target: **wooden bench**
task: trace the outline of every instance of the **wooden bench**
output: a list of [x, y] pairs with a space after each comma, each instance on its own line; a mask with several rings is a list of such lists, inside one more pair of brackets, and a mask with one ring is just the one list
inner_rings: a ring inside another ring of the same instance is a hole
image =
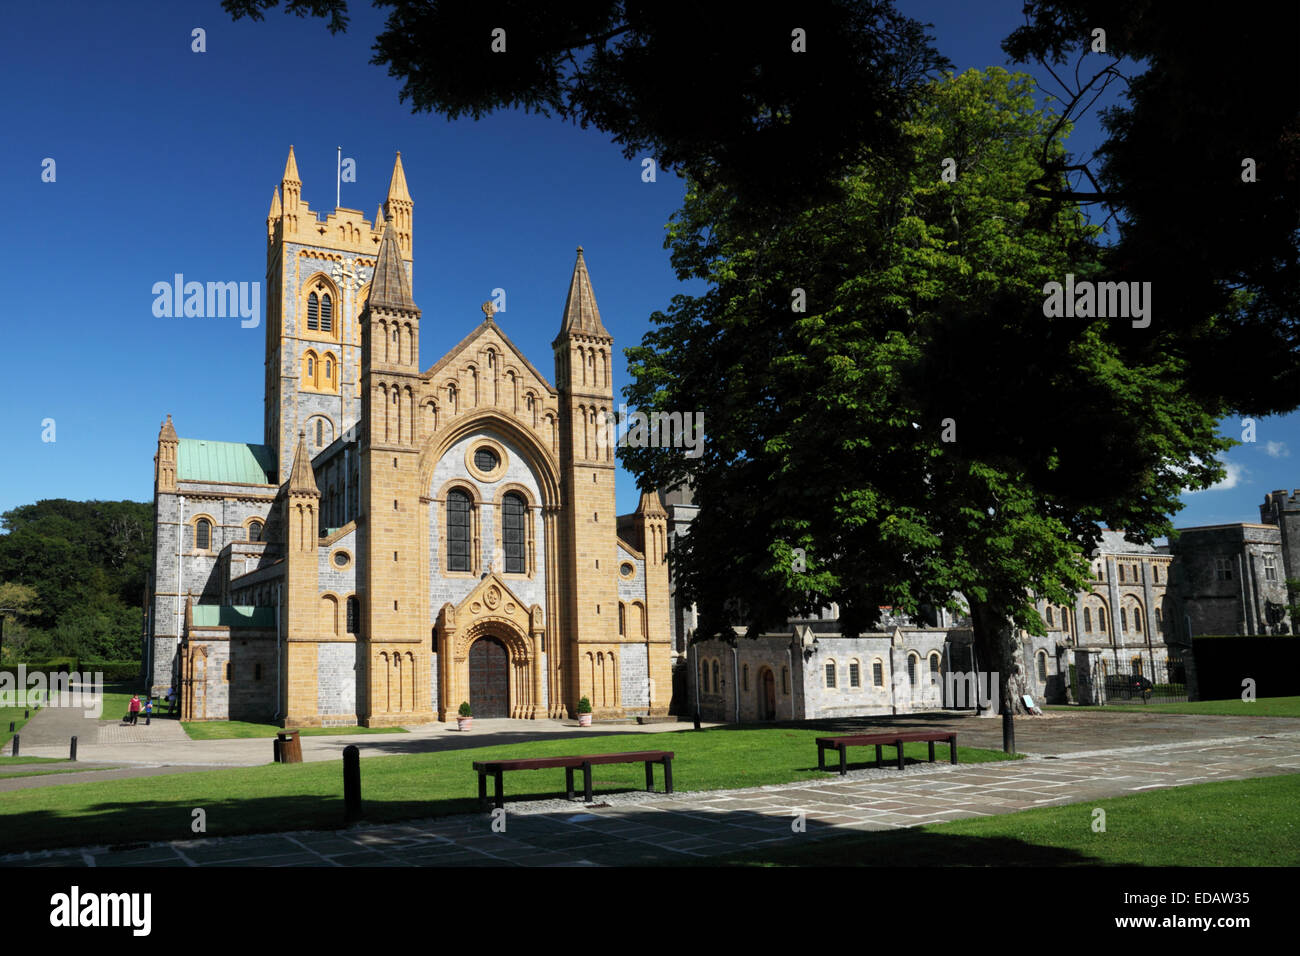
[[566, 794], [569, 800], [574, 798], [574, 770], [583, 770], [585, 802], [593, 802], [591, 766], [602, 764], [631, 763], [641, 762], [645, 763], [646, 791], [654, 790], [653, 765], [660, 762], [664, 769], [665, 792], [671, 794], [673, 790], [671, 762], [675, 754], [669, 751], [646, 751], [545, 758], [475, 761], [472, 766], [477, 773], [480, 805], [486, 809], [488, 803], [487, 790], [487, 778], [490, 773], [495, 778], [495, 807], [503, 808], [503, 775], [505, 771], [563, 768], [566, 772]]
[[958, 763], [956, 734], [949, 732], [911, 732], [907, 733], [888, 733], [853, 735], [817, 738], [818, 754], [818, 769], [827, 770], [824, 760], [826, 749], [834, 749], [839, 751], [839, 771], [842, 776], [847, 773], [847, 748], [851, 746], [875, 746], [877, 767], [882, 766], [882, 746], [892, 746], [896, 748], [898, 770], [904, 768], [904, 753], [903, 744], [907, 742], [929, 742], [929, 762], [935, 762], [935, 741], [946, 741], [950, 749], [950, 761], [954, 764]]

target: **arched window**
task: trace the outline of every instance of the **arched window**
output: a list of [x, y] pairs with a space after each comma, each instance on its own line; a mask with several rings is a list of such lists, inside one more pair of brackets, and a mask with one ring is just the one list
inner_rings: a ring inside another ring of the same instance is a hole
[[332, 299], [329, 293], [325, 293], [321, 298], [320, 309], [320, 331], [328, 333], [332, 332], [333, 325], [332, 320]]
[[316, 432], [315, 441], [317, 449], [320, 449], [324, 443], [323, 421], [319, 417], [316, 421]]
[[1119, 579], [1120, 583], [1124, 583], [1126, 579], [1126, 566], [1121, 562], [1118, 566]]
[[203, 551], [210, 550], [211, 546], [211, 534], [212, 526], [210, 521], [205, 518], [201, 518], [195, 523], [194, 538], [194, 549]]
[[307, 360], [307, 375], [310, 380], [314, 381], [315, 371], [315, 361], [313, 357], [309, 356]]
[[856, 688], [860, 687], [860, 664], [856, 659], [849, 662], [849, 668], [850, 688]]
[[873, 684], [877, 687], [883, 687], [883, 662], [878, 659], [873, 662]]
[[248, 540], [251, 542], [260, 542], [262, 538], [263, 523], [256, 521], [251, 521], [248, 527]]
[[347, 599], [346, 606], [346, 629], [349, 634], [357, 634], [359, 631], [359, 603], [357, 597], [352, 596]]
[[1157, 633], [1163, 633], [1163, 627], [1162, 610], [1159, 608], [1156, 609], [1156, 629]]
[[318, 331], [320, 327], [320, 306], [318, 296], [316, 292], [311, 292], [308, 297], [307, 320], [307, 329], [313, 331]]
[[941, 659], [939, 653], [932, 653], [929, 657], [929, 666], [931, 685], [938, 685], [939, 681], [941, 664]]
[[1092, 622], [1091, 608], [1084, 608], [1084, 624], [1085, 632], [1091, 633], [1093, 629]]
[[836, 687], [836, 666], [834, 662], [826, 662], [825, 669], [825, 679], [826, 687], [832, 689]]
[[1138, 608], [1134, 606], [1133, 613], [1133, 628], [1136, 633], [1141, 634], [1142, 632], [1142, 624], [1141, 615]]
[[[526, 504], [521, 495], [509, 493], [504, 496], [502, 504], [502, 543], [506, 573], [526, 573], [527, 568], [525, 539], [526, 535]], [[624, 609], [620, 605], [620, 633], [623, 633], [624, 617]]]
[[1098, 625], [1100, 632], [1104, 634], [1107, 633], [1106, 614], [1104, 608], [1098, 608]]
[[918, 668], [918, 657], [914, 654], [909, 654], [907, 663], [909, 683], [915, 686], [917, 682], [918, 676], [917, 672]]
[[1052, 605], [1051, 607], [1049, 604], [1046, 608], [1046, 622], [1049, 627], [1054, 627], [1055, 625]]
[[1047, 670], [1047, 654], [1043, 651], [1038, 651], [1037, 658], [1038, 678], [1040, 682], [1045, 683], [1048, 677]]
[[1127, 608], [1121, 608], [1121, 632], [1127, 631], [1128, 627]]
[[719, 662], [715, 659], [712, 663], [713, 692], [718, 693], [720, 688], [719, 679]]
[[456, 408], [458, 395], [456, 386], [452, 384], [447, 385], [448, 395], [448, 405], [450, 411], [455, 412]]
[[464, 490], [454, 489], [447, 494], [447, 570], [467, 572], [471, 570], [471, 539], [470, 516], [471, 498]]
[[618, 608], [618, 632], [620, 636], [624, 636], [626, 633], [626, 609], [624, 604], [620, 601]]

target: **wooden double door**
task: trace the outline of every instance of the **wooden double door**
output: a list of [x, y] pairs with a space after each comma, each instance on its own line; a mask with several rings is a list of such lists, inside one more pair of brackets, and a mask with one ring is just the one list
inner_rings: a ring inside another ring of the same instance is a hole
[[470, 704], [474, 716], [480, 718], [503, 718], [509, 716], [509, 656], [505, 645], [495, 637], [485, 636], [475, 641], [468, 654]]

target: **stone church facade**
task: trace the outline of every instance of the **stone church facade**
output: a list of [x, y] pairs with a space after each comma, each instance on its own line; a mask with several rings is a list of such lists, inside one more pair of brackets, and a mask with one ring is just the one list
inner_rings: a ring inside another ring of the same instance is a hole
[[605, 423], [613, 407], [612, 338], [603, 325], [580, 247], [554, 348], [553, 385], [505, 336], [485, 303], [483, 320], [448, 354], [423, 371], [418, 364], [421, 311], [412, 294], [413, 207], [399, 153], [386, 198], [372, 223], [356, 210], [337, 208], [322, 220], [305, 203], [292, 149], [267, 219], [266, 401], [262, 442], [249, 444], [181, 438], [169, 415], [160, 430], [155, 465], [155, 553], [146, 654], [155, 694], [177, 686], [185, 719], [266, 719], [288, 727], [410, 724], [453, 719], [464, 700], [478, 717], [557, 718], [572, 715], [585, 695], [598, 719], [668, 713], [671, 675], [666, 513], [657, 495], [643, 495], [634, 515], [616, 515], [614, 446]]

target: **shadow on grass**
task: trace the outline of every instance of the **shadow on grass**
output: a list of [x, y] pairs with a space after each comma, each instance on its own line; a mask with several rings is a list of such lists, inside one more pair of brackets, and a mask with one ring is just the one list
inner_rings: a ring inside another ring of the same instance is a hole
[[[50, 850], [52, 839], [111, 847], [94, 860], [99, 867], [141, 862], [174, 862], [169, 848], [144, 849], [148, 841], [183, 840], [185, 858], [201, 865], [274, 865], [286, 862], [325, 863], [310, 851], [329, 855], [333, 862], [432, 865], [540, 865], [584, 862], [610, 866], [1080, 866], [1107, 862], [1070, 849], [1041, 846], [1006, 837], [985, 838], [943, 834], [916, 829], [851, 834], [809, 818], [805, 832], [793, 833], [790, 817], [737, 810], [724, 814], [686, 811], [674, 814], [669, 827], [662, 811], [629, 808], [613, 819], [586, 815], [580, 798], [573, 803], [573, 813], [509, 815], [505, 833], [494, 832], [492, 814], [479, 810], [476, 798], [421, 801], [365, 800], [363, 823], [371, 825], [443, 816], [420, 825], [364, 835], [344, 831], [342, 798], [273, 798], [219, 800], [206, 806], [209, 832], [198, 836], [190, 831], [191, 807], [173, 803], [97, 805], [94, 820], [60, 821], [43, 812], [12, 818], [19, 832], [29, 835], [4, 849]], [[83, 865], [81, 852], [71, 849], [41, 857], [45, 865]], [[218, 836], [265, 833], [259, 840], [221, 841]], [[280, 831], [338, 831], [282, 836]], [[556, 794], [530, 794], [528, 799], [563, 796]], [[596, 794], [597, 806], [602, 797], [622, 789]]]

